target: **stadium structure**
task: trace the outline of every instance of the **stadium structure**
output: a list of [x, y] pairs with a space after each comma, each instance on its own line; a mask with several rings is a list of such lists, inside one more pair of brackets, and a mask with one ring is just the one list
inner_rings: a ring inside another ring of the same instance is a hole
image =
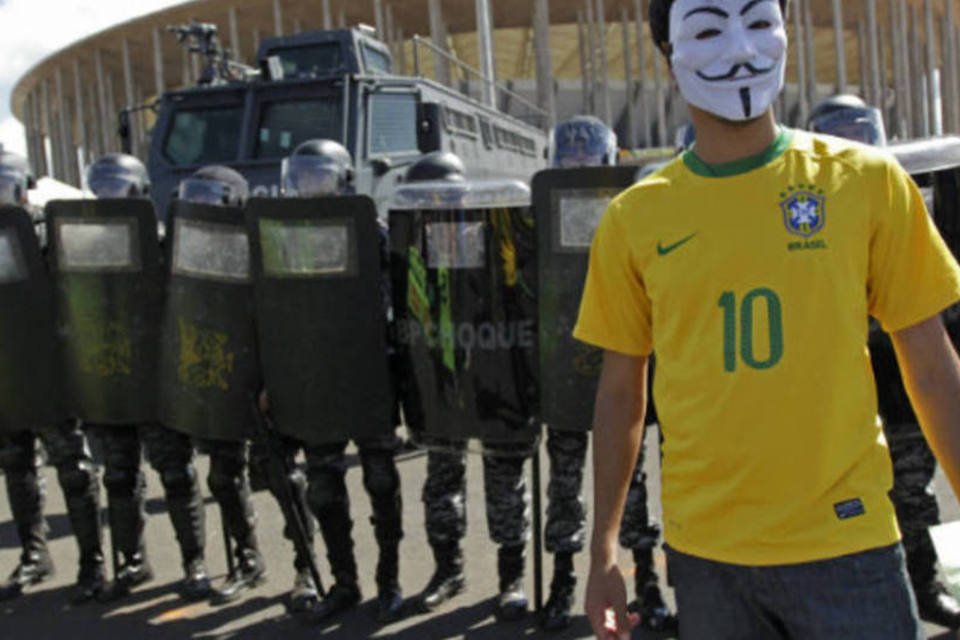
[[[217, 25], [220, 39], [238, 61], [254, 64], [259, 42], [267, 36], [368, 24], [393, 51], [397, 73], [419, 74], [466, 89], [475, 79], [418, 43], [417, 35], [475, 68], [484, 83], [494, 80], [543, 107], [554, 120], [578, 113], [594, 113], [617, 129], [622, 146], [631, 149], [672, 144], [675, 129], [685, 122], [685, 111], [661, 56], [652, 47], [645, 19], [649, 0], [202, 0], [193, 0], [110, 27], [47, 56], [19, 79], [11, 95], [11, 111], [24, 124], [30, 160], [37, 173], [79, 186], [83, 168], [91, 159], [120, 148], [117, 113], [129, 108], [132, 151], [145, 158], [150, 141], [151, 111], [136, 107], [149, 104], [164, 91], [194, 84], [201, 71], [201, 61], [179, 44], [167, 27], [196, 20]], [[792, 48], [787, 75], [789, 84], [778, 106], [783, 121], [801, 125], [816, 100], [839, 91], [856, 93], [884, 110], [891, 138], [907, 139], [960, 131], [960, 12], [954, 0], [791, 0], [788, 32]]]

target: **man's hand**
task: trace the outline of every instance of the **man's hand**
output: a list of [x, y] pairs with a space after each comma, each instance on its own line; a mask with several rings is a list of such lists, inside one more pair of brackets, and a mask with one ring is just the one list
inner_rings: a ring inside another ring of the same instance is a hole
[[632, 629], [639, 624], [639, 614], [627, 613], [627, 595], [624, 577], [615, 562], [605, 562], [594, 559], [591, 564], [586, 590], [585, 603], [585, 612], [597, 640], [629, 640]]
[[262, 389], [258, 397], [258, 407], [260, 411], [263, 415], [269, 414], [270, 408], [270, 402], [268, 393], [266, 389]]

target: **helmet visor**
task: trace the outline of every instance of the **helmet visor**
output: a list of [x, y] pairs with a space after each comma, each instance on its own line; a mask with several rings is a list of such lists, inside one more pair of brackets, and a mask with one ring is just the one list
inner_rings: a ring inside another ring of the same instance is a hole
[[563, 168], [572, 168], [581, 167], [602, 166], [605, 156], [593, 153], [572, 153], [568, 152], [562, 155], [558, 155], [556, 159], [556, 166]]
[[860, 142], [869, 145], [882, 146], [886, 145], [886, 139], [882, 116], [877, 108], [848, 108], [831, 112], [814, 119], [811, 123], [811, 129], [814, 131]]
[[97, 198], [121, 198], [136, 197], [144, 195], [146, 190], [142, 182], [142, 177], [133, 172], [120, 167], [112, 166], [105, 166], [95, 163], [87, 170], [86, 179], [87, 187]]
[[321, 156], [300, 155], [285, 158], [282, 164], [282, 185], [283, 195], [289, 197], [321, 197], [342, 193], [345, 169]]
[[24, 203], [25, 199], [25, 179], [21, 176], [8, 172], [0, 172], [0, 204], [9, 205], [19, 205]]
[[128, 177], [117, 174], [107, 174], [98, 176], [88, 181], [88, 189], [98, 198], [104, 199], [109, 198], [122, 198], [133, 197], [137, 195], [137, 190], [135, 184]]
[[221, 181], [192, 177], [184, 180], [180, 183], [178, 191], [178, 198], [187, 202], [220, 206], [230, 205], [230, 187]]

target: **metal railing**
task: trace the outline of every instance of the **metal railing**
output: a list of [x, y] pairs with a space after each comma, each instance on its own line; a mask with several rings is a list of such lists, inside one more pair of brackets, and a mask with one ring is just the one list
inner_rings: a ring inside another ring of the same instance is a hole
[[[498, 109], [534, 126], [545, 128], [549, 122], [549, 112], [504, 85], [488, 79], [478, 70], [465, 63], [454, 55], [439, 47], [430, 39], [416, 35], [412, 37], [414, 74], [419, 77], [425, 77], [420, 48], [423, 47], [442, 59], [460, 69], [463, 78], [458, 87], [451, 87], [472, 98], [482, 99], [481, 95], [472, 95], [469, 77], [475, 77], [478, 81], [477, 88], [482, 89], [485, 84], [492, 86], [496, 104]], [[435, 62], [433, 67], [434, 71], [434, 80], [448, 86], [453, 83], [438, 77], [439, 65]], [[520, 113], [512, 113], [510, 107], [518, 103], [526, 109]]]

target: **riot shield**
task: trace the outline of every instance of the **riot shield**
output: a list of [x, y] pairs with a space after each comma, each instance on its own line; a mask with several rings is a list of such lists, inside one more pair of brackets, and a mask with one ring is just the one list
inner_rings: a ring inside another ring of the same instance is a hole
[[[400, 365], [401, 392], [408, 425], [422, 442], [480, 438], [485, 443], [531, 443], [539, 432], [536, 413], [537, 386], [535, 376], [536, 318], [535, 232], [529, 205], [529, 190], [518, 182], [486, 184], [419, 183], [401, 187], [395, 195], [389, 215], [393, 300]], [[518, 454], [529, 453], [529, 447], [518, 447]]]
[[0, 319], [0, 334], [3, 346], [0, 350], [0, 432], [31, 430], [56, 424], [67, 417], [63, 404], [52, 284], [44, 263], [32, 220], [25, 210], [14, 207], [2, 207], [0, 211]]
[[49, 254], [55, 285], [56, 314], [63, 345], [63, 374], [68, 410], [84, 421], [97, 424], [134, 424], [156, 420], [156, 381], [157, 341], [162, 294], [162, 272], [155, 214], [151, 203], [145, 199], [52, 201], [45, 206]]
[[265, 386], [269, 390], [271, 413], [278, 432], [310, 444], [324, 444], [387, 434], [393, 432], [393, 390], [388, 367], [386, 312], [381, 286], [382, 272], [379, 231], [375, 204], [368, 196], [342, 196], [310, 199], [253, 199], [247, 208], [252, 253], [259, 352]]
[[556, 429], [583, 431], [591, 429], [595, 393], [602, 357], [600, 350], [572, 338], [587, 270], [590, 245], [596, 226], [612, 198], [635, 182], [637, 167], [585, 167], [564, 169], [547, 169], [534, 175], [532, 186], [538, 241], [538, 305], [539, 325], [538, 356], [542, 422]]
[[160, 419], [165, 425], [198, 438], [231, 441], [243, 440], [252, 433], [252, 418], [248, 409], [251, 397], [260, 387], [256, 345], [249, 243], [242, 209], [176, 201], [171, 206], [172, 233], [167, 242], [167, 300], [163, 315], [159, 375]]

